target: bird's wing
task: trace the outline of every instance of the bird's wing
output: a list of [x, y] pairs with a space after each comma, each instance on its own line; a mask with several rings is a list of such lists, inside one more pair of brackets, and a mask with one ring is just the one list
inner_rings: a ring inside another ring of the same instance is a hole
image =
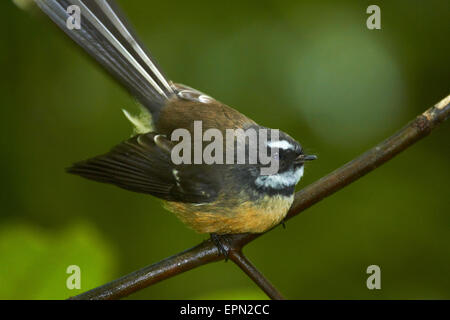
[[[136, 36], [126, 19], [113, 0], [35, 0], [38, 6], [68, 35], [90, 55], [116, 78], [134, 96], [150, 111], [156, 120], [159, 111], [165, 104], [168, 99], [174, 95], [174, 90], [171, 85]], [[80, 22], [80, 29], [76, 27], [75, 21]], [[80, 19], [75, 20], [78, 11]]]
[[210, 166], [204, 165], [174, 165], [171, 159], [172, 142], [161, 135], [153, 133], [138, 135], [116, 146], [108, 153], [75, 164], [69, 168], [68, 172], [96, 181], [113, 184], [125, 189], [137, 192], [149, 194], [168, 201], [174, 201], [194, 203], [203, 203], [213, 201], [219, 194], [217, 188], [220, 184], [220, 177], [216, 176]]

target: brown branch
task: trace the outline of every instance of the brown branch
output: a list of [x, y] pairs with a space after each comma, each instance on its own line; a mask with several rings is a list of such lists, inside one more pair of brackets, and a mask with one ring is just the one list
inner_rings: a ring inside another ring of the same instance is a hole
[[229, 258], [241, 268], [271, 299], [279, 300], [283, 300], [285, 298], [281, 294], [256, 268], [245, 256], [241, 251], [231, 251], [229, 254]]
[[[370, 172], [419, 140], [427, 136], [431, 131], [448, 118], [450, 111], [450, 95], [426, 111], [392, 136], [352, 161], [296, 193], [294, 202], [286, 218], [290, 219], [311, 206]], [[118, 299], [165, 279], [208, 263], [218, 261], [223, 259], [212, 241], [208, 240], [192, 248], [99, 287], [74, 297], [71, 299]], [[245, 245], [262, 234], [240, 234], [229, 236], [229, 244], [232, 249], [231, 259], [239, 266], [272, 298], [282, 298], [269, 282], [255, 269], [245, 257], [239, 254]]]

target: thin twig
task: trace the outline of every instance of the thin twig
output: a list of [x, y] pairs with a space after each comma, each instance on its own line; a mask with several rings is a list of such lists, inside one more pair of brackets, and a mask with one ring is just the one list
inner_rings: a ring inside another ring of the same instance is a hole
[[278, 290], [264, 277], [262, 273], [257, 270], [255, 266], [251, 263], [241, 251], [233, 251], [229, 253], [229, 258], [237, 265], [258, 285], [271, 299], [278, 300], [284, 300], [284, 298]]
[[[436, 127], [447, 119], [450, 114], [450, 95], [426, 111], [392, 136], [352, 161], [296, 193], [294, 202], [286, 218], [290, 219], [306, 209], [358, 179], [387, 161], [419, 140], [425, 137]], [[208, 240], [193, 248], [132, 273], [119, 279], [74, 297], [71, 299], [118, 299], [163, 280], [205, 264], [223, 259], [212, 241]], [[240, 252], [245, 245], [262, 234], [241, 234], [229, 236], [229, 242], [234, 252]], [[259, 277], [253, 277], [249, 274], [254, 281], [261, 287], [265, 286]]]

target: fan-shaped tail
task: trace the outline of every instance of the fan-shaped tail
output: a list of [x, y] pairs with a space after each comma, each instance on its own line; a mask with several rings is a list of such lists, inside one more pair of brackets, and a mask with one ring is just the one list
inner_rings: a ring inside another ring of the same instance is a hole
[[[166, 78], [135, 35], [124, 16], [113, 0], [35, 0], [38, 6], [67, 34], [90, 55], [113, 75], [134, 96], [151, 112], [154, 119], [158, 116], [160, 110], [174, 93], [171, 83]], [[73, 23], [77, 13], [79, 26]], [[72, 27], [67, 23], [72, 23]]]

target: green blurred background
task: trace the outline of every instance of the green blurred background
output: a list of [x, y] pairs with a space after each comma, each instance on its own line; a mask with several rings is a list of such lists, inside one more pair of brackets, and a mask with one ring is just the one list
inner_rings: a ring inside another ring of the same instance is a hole
[[[449, 61], [450, 1], [376, 1], [381, 9], [381, 30], [367, 30], [366, 25], [368, 1], [191, 1], [119, 1], [141, 38], [170, 78], [201, 90], [241, 111], [261, 124], [284, 130], [300, 141], [307, 151], [319, 155], [319, 160], [309, 165], [299, 187], [305, 186], [345, 163], [388, 136], [449, 93], [450, 74]], [[136, 112], [137, 103], [37, 10], [21, 11], [10, 1], [0, 1], [1, 47], [1, 133], [0, 298], [60, 299], [85, 291], [195, 245], [209, 236], [196, 234], [163, 209], [157, 199], [66, 174], [63, 169], [72, 163], [101, 153], [130, 136], [132, 129], [120, 111], [122, 107]], [[287, 298], [363, 299], [423, 298], [450, 299], [450, 274], [449, 125], [445, 124], [430, 136], [364, 178], [321, 202], [287, 223], [287, 229], [278, 228], [249, 245], [245, 253]], [[155, 285], [131, 296], [136, 299], [265, 298], [264, 294], [231, 262], [204, 266]], [[81, 290], [66, 289], [66, 267], [74, 264], [81, 267]], [[373, 263], [381, 267], [381, 290], [368, 290], [366, 268]]]

